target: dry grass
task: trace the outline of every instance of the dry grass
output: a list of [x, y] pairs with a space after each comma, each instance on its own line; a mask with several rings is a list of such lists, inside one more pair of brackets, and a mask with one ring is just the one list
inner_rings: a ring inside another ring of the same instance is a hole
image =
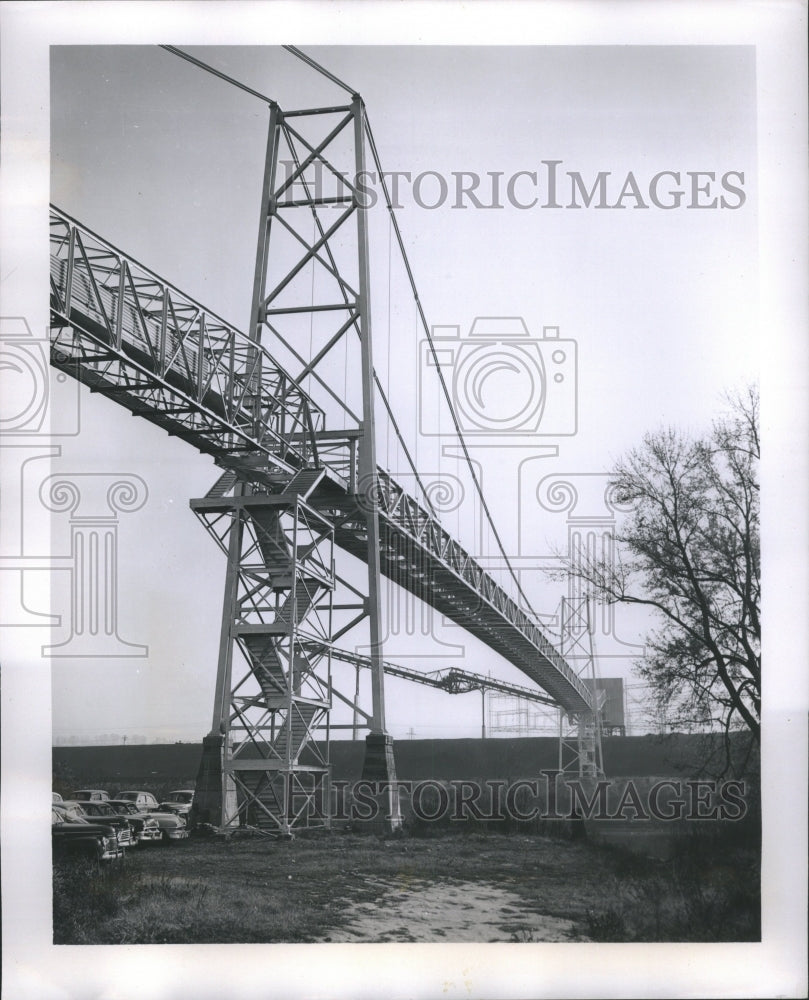
[[338, 834], [279, 842], [259, 838], [193, 839], [164, 848], [139, 849], [118, 866], [62, 865], [54, 870], [54, 943], [209, 943], [314, 941], [344, 924], [354, 905], [377, 901], [391, 888], [414, 881], [477, 882], [500, 886], [520, 898], [525, 912], [572, 919], [584, 934], [597, 940], [756, 940], [758, 936], [758, 874], [755, 850], [739, 847], [724, 852], [693, 846], [690, 852], [666, 862], [657, 862], [588, 844], [534, 835], [475, 832], [425, 838]]

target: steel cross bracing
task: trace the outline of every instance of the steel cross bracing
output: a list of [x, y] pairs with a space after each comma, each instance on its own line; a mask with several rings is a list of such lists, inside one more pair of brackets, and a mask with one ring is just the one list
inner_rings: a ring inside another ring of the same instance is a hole
[[[322, 410], [265, 350], [228, 323], [54, 207], [51, 211], [51, 363], [58, 368], [208, 454], [222, 467], [232, 469], [242, 481], [276, 489], [301, 467], [325, 468], [325, 476], [308, 502], [333, 522], [335, 544], [365, 560], [367, 554], [364, 496], [357, 482], [356, 435], [324, 429]], [[593, 711], [593, 694], [530, 618], [439, 522], [386, 472], [379, 468], [377, 489], [382, 573], [481, 639], [535, 681], [569, 712]]]

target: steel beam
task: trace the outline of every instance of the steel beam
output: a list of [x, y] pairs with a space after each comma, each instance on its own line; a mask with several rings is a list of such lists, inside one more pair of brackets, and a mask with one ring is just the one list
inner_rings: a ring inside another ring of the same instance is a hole
[[[365, 514], [369, 596], [368, 601], [370, 628], [370, 653], [372, 665], [372, 733], [385, 734], [384, 672], [382, 644], [382, 609], [380, 575], [380, 545], [375, 428], [373, 362], [370, 299], [370, 287], [367, 207], [359, 206], [357, 212], [357, 232], [359, 263], [359, 300], [363, 410], [362, 435], [359, 441], [359, 493]], [[361, 99], [357, 94], [352, 101], [354, 128], [356, 177], [365, 176], [365, 158], [364, 107]]]

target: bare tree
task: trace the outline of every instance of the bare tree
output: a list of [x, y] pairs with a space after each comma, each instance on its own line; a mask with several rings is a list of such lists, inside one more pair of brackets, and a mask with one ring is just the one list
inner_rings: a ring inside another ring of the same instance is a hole
[[643, 443], [618, 462], [611, 479], [612, 497], [628, 512], [616, 536], [615, 560], [584, 561], [575, 570], [595, 596], [603, 601], [645, 605], [654, 610], [658, 624], [647, 638], [647, 654], [638, 666], [669, 722], [687, 730], [722, 727], [726, 735], [733, 730], [748, 729], [757, 745], [760, 738], [760, 687], [759, 412], [758, 388], [751, 386], [742, 392], [727, 396], [728, 412], [715, 422], [710, 433], [698, 440], [672, 428], [644, 436]]

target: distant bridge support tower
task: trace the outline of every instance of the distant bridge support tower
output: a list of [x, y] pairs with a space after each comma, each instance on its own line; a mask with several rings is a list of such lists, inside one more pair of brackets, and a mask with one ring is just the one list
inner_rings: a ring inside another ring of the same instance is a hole
[[559, 707], [559, 749], [558, 766], [563, 776], [569, 775], [584, 779], [596, 779], [604, 776], [601, 735], [601, 708], [607, 695], [598, 687], [591, 615], [591, 599], [587, 597], [563, 598], [561, 608], [561, 652], [593, 693], [593, 710], [569, 712]]

